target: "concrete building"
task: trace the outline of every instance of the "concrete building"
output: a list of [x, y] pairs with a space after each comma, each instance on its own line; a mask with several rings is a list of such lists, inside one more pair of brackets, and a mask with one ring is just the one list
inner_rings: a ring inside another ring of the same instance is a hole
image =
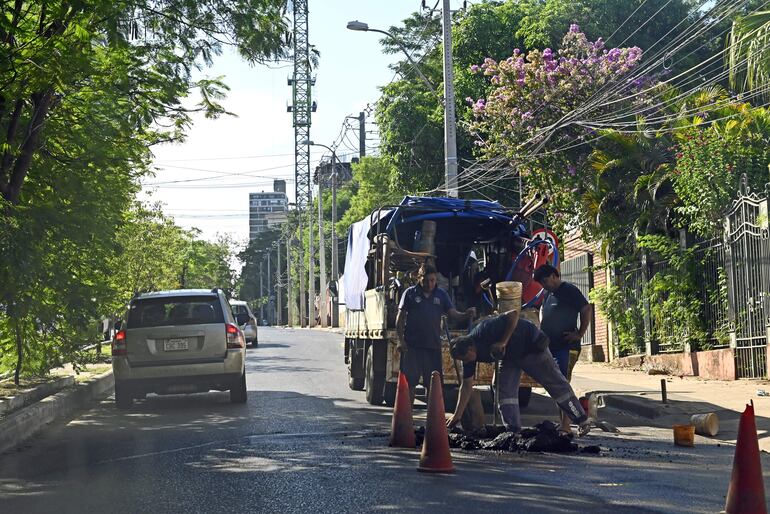
[[249, 194], [249, 214], [250, 239], [254, 239], [258, 234], [269, 229], [275, 228], [286, 222], [287, 218], [288, 199], [286, 193], [286, 182], [282, 180], [274, 180], [273, 192], [261, 192]]

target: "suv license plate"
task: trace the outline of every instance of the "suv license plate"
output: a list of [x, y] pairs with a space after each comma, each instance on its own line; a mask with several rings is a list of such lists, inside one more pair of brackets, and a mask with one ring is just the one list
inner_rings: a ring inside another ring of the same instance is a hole
[[177, 351], [188, 350], [189, 348], [187, 339], [169, 339], [164, 342], [164, 351]]

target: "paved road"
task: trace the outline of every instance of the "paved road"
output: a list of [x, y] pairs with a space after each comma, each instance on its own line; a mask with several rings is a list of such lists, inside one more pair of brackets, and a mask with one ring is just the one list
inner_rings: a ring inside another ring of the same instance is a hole
[[[417, 452], [387, 449], [390, 409], [366, 406], [362, 393], [348, 390], [339, 335], [318, 331], [261, 329], [259, 348], [248, 351], [248, 404], [231, 406], [226, 392], [184, 396], [150, 397], [127, 412], [116, 410], [110, 398], [66, 423], [48, 427], [25, 447], [0, 455], [0, 512], [68, 513], [213, 512], [358, 512], [381, 511], [418, 512], [715, 512], [722, 509], [734, 450], [699, 439], [696, 449], [675, 449], [670, 442], [670, 432], [627, 424], [619, 435], [592, 434], [589, 442], [603, 446], [601, 456], [527, 454], [523, 455], [453, 452], [457, 472], [447, 477], [416, 473]], [[536, 397], [526, 422], [537, 422], [552, 412], [550, 401]], [[416, 419], [424, 418], [424, 409], [417, 409]]]

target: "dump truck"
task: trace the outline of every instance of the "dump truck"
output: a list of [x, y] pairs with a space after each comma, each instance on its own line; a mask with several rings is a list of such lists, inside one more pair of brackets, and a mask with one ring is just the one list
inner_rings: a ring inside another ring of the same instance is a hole
[[[544, 198], [534, 199], [516, 213], [493, 201], [408, 196], [398, 205], [381, 207], [350, 228], [344, 274], [345, 318], [344, 360], [347, 365], [349, 388], [364, 391], [369, 404], [393, 406], [401, 360], [397, 345], [396, 317], [401, 296], [405, 290], [416, 282], [416, 271], [427, 261], [439, 270], [438, 286], [446, 290], [459, 311], [471, 306], [473, 294], [473, 279], [482, 271], [493, 284], [506, 278], [514, 267], [521, 268], [522, 252], [534, 249], [525, 226], [525, 219], [545, 202]], [[448, 336], [443, 342], [443, 367], [445, 403], [448, 409], [454, 407], [459, 388], [462, 364], [452, 359], [449, 353], [449, 338], [467, 334], [470, 327], [449, 324], [443, 332]], [[493, 378], [493, 364], [477, 365], [475, 385], [491, 386]], [[527, 383], [522, 382], [527, 400], [528, 396]]]

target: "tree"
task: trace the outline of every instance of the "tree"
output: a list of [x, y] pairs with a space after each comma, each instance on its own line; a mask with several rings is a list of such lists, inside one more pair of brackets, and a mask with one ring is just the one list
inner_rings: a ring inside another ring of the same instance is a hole
[[[213, 117], [225, 112], [217, 102], [226, 86], [218, 79], [193, 80], [193, 70], [207, 66], [224, 44], [234, 44], [244, 58], [253, 63], [282, 56], [287, 44], [282, 0], [250, 2], [174, 0], [69, 2], [56, 0], [44, 2], [6, 2], [0, 5], [0, 285], [0, 345], [3, 351], [3, 366], [14, 353], [17, 382], [22, 370], [43, 373], [65, 356], [75, 353], [90, 336], [92, 321], [107, 308], [119, 310], [135, 290], [178, 286], [181, 269], [179, 258], [190, 237], [156, 211], [133, 206], [139, 178], [148, 173], [151, 145], [183, 138], [192, 111], [202, 111]], [[183, 107], [183, 100], [196, 88], [203, 94], [197, 107]]]
[[728, 69], [730, 86], [741, 91], [748, 91], [756, 89], [763, 91], [770, 85], [770, 51], [768, 51], [768, 42], [770, 42], [770, 10], [766, 10], [766, 4], [755, 0], [746, 5], [744, 15], [733, 20], [731, 30], [726, 43], [727, 56], [725, 63]]
[[[202, 93], [200, 108], [212, 117], [224, 111], [217, 103], [222, 85], [218, 80], [193, 81], [191, 71], [194, 67], [209, 64], [225, 40], [231, 39], [243, 57], [252, 62], [281, 55], [284, 48], [285, 24], [282, 17], [283, 0], [271, 0], [257, 3], [216, 0], [131, 0], [123, 2], [98, 1], [73, 3], [61, 0], [41, 3], [7, 2], [0, 5], [0, 91], [0, 125], [2, 136], [0, 140], [0, 194], [13, 204], [19, 202], [22, 188], [37, 155], [44, 146], [47, 120], [69, 96], [88, 92], [98, 101], [100, 91], [94, 84], [106, 80], [134, 108], [126, 121], [151, 137], [151, 142], [180, 138], [184, 127], [189, 123], [189, 112], [180, 104], [191, 89], [198, 87]], [[159, 123], [155, 129], [148, 128], [155, 122]]]
[[[564, 0], [509, 0], [500, 2], [483, 1], [455, 14], [453, 26], [453, 53], [458, 119], [457, 137], [461, 190], [463, 185], [463, 168], [475, 157], [474, 136], [468, 131], [473, 119], [472, 107], [464, 100], [486, 98], [493, 85], [469, 69], [487, 58], [502, 62], [517, 48], [523, 56], [533, 49], [558, 48], [565, 31], [573, 24], [579, 24], [590, 41], [612, 36], [612, 41], [626, 47], [653, 47], [655, 53], [680, 33], [674, 28], [688, 26], [704, 13], [698, 10], [700, 3], [689, 0], [586, 0], [579, 2]], [[382, 138], [381, 153], [389, 157], [398, 169], [397, 185], [407, 192], [432, 191], [441, 188], [443, 181], [443, 110], [439, 87], [442, 80], [442, 54], [437, 13], [414, 14], [400, 25], [389, 29], [419, 60], [419, 67], [439, 89], [431, 92], [419, 79], [408, 62], [402, 60], [395, 66], [402, 78], [387, 85], [377, 106], [376, 115]], [[676, 74], [711, 55], [718, 42], [719, 26], [715, 25], [695, 35], [690, 43], [669, 58], [666, 71], [659, 65], [657, 72]], [[398, 52], [397, 46], [386, 37], [382, 42], [388, 52]]]
[[397, 173], [396, 168], [386, 157], [363, 157], [359, 163], [353, 165], [353, 181], [350, 187], [356, 187], [356, 194], [352, 197], [349, 209], [345, 213], [337, 225], [337, 234], [346, 234], [351, 225], [369, 215], [376, 209], [383, 206], [400, 202], [404, 195], [393, 184]]

